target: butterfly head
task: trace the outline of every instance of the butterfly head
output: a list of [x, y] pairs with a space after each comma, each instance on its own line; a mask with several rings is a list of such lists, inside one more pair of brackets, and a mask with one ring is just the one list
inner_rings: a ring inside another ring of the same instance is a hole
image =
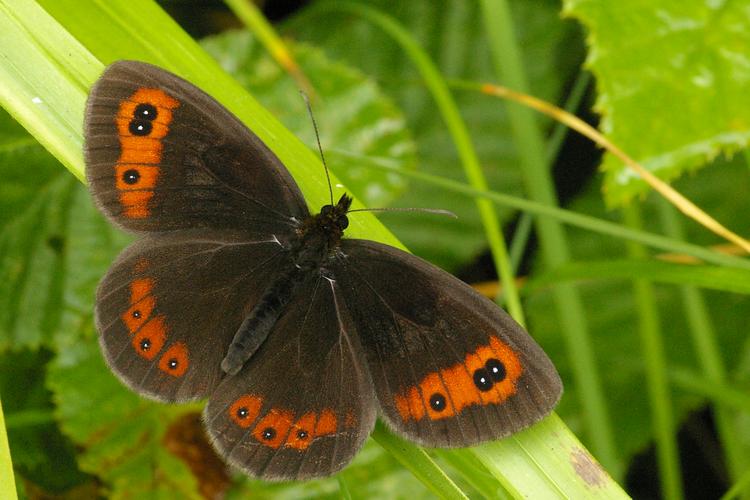
[[347, 214], [353, 199], [344, 193], [335, 205], [326, 205], [322, 207], [320, 212], [316, 217], [319, 226], [323, 228], [327, 232], [331, 231], [340, 234], [347, 228], [349, 223]]

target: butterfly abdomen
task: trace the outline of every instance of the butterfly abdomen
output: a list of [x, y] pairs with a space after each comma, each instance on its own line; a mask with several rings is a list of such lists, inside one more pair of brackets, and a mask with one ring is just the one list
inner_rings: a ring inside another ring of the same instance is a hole
[[272, 284], [265, 292], [238, 329], [221, 364], [222, 370], [229, 375], [235, 375], [250, 357], [258, 350], [269, 334], [302, 283], [309, 279], [314, 279], [319, 275], [327, 260], [331, 258], [334, 249], [339, 245], [344, 230], [348, 224], [346, 213], [352, 200], [344, 194], [337, 204], [324, 206], [321, 213], [310, 217], [302, 223], [289, 250], [290, 264], [288, 268], [281, 270]]
[[221, 364], [222, 370], [229, 375], [234, 375], [241, 369], [244, 364], [261, 346], [288, 304], [299, 286], [309, 273], [292, 264], [288, 268], [281, 270], [271, 285], [264, 293], [240, 326], [235, 335]]

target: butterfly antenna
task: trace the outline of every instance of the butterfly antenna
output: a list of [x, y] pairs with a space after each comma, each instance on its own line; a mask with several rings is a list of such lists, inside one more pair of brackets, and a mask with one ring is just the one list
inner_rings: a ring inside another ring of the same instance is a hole
[[314, 116], [308, 95], [304, 91], [300, 90], [300, 94], [301, 94], [304, 100], [310, 117], [312, 122], [318, 147], [319, 152], [324, 168], [328, 185], [330, 197], [331, 205], [334, 205], [332, 186], [329, 172], [324, 155], [321, 145], [317, 124]]
[[364, 208], [351, 210], [347, 211], [347, 214], [354, 212], [419, 212], [438, 215], [448, 216], [454, 218], [458, 218], [456, 214], [450, 211], [442, 209], [438, 209], [414, 207], [386, 207], [382, 208]]

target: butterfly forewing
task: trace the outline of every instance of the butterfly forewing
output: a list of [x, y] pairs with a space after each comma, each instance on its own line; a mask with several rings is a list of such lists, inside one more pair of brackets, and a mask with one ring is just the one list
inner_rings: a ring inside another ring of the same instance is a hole
[[216, 229], [227, 228], [248, 228], [254, 231], [271, 233], [290, 230], [294, 219], [301, 220], [308, 216], [306, 205], [297, 185], [275, 155], [235, 117], [212, 98], [193, 85], [176, 76], [148, 64], [131, 61], [120, 61], [108, 67], [92, 89], [88, 100], [84, 130], [87, 179], [98, 206], [113, 221], [126, 229], [142, 231], [157, 231], [203, 227]]
[[365, 240], [343, 240], [335, 274], [360, 336], [374, 383], [382, 414], [391, 427], [411, 440], [431, 447], [460, 447], [506, 436], [538, 421], [552, 409], [561, 395], [562, 385], [554, 366], [533, 339], [502, 310], [456, 278], [416, 257], [392, 247]]
[[232, 231], [203, 231], [181, 231], [138, 240], [120, 255], [100, 284], [97, 292], [96, 319], [102, 350], [112, 369], [126, 384], [141, 394], [164, 401], [183, 401], [209, 396], [222, 378], [220, 363], [233, 336], [246, 315], [272, 281], [275, 269], [286, 264], [288, 257], [276, 239]]
[[220, 454], [232, 464], [250, 474], [268, 479], [301, 479], [331, 475], [350, 462], [373, 428], [376, 415], [376, 404], [371, 381], [355, 327], [344, 305], [344, 300], [335, 282], [321, 276], [306, 283], [278, 321], [265, 343], [238, 374], [225, 380], [212, 395], [205, 411], [205, 419], [209, 434]]

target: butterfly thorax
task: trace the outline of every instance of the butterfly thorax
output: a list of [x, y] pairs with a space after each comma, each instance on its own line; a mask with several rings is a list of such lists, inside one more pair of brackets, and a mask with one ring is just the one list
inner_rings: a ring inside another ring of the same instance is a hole
[[335, 205], [324, 205], [318, 214], [311, 216], [300, 225], [297, 230], [297, 237], [291, 246], [292, 259], [299, 268], [306, 269], [319, 269], [331, 255], [340, 242], [344, 232], [348, 225], [347, 213], [352, 203], [352, 198], [344, 194]]

